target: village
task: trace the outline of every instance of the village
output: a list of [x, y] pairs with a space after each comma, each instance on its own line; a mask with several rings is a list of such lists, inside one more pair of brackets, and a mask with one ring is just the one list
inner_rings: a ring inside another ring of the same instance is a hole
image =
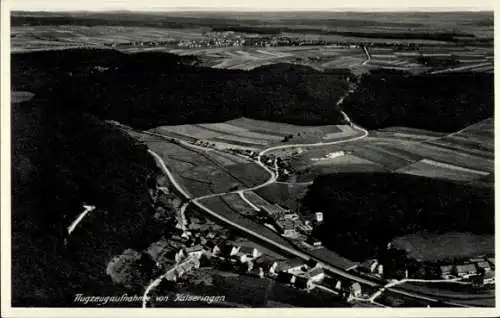
[[239, 242], [229, 239], [227, 235], [198, 226], [198, 230], [189, 229], [184, 231], [178, 228], [168, 239], [164, 238], [150, 245], [146, 252], [155, 263], [158, 272], [164, 272], [163, 279], [172, 283], [176, 283], [188, 278], [189, 274], [200, 268], [207, 267], [253, 277], [257, 279], [267, 278], [305, 292], [318, 288], [320, 292], [332, 294], [352, 303], [359, 301], [367, 301], [370, 296], [367, 290], [363, 293], [360, 283], [351, 283], [334, 277], [325, 272], [321, 265], [313, 260], [305, 261], [299, 258], [285, 258], [265, 253], [253, 244], [245, 240]]
[[367, 260], [361, 263], [357, 268], [358, 272], [380, 278], [404, 281], [408, 282], [456, 284], [456, 288], [472, 288], [478, 291], [490, 288], [494, 288], [495, 282], [495, 260], [494, 256], [486, 255], [462, 259], [451, 260], [436, 262], [424, 262], [407, 258], [405, 252], [394, 248], [389, 242], [385, 256], [383, 260], [373, 259]]

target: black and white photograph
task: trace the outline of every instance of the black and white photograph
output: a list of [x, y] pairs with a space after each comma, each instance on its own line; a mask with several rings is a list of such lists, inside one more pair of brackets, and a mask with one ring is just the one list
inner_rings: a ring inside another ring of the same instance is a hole
[[168, 309], [255, 309], [353, 309], [367, 313], [392, 309], [453, 310], [460, 313], [482, 310], [482, 316], [497, 314], [495, 289], [494, 4], [486, 0], [443, 6], [430, 2], [370, 1], [354, 0], [341, 4], [328, 1], [201, 1], [127, 0], [113, 1], [11, 0], [2, 5], [2, 72], [2, 316], [14, 315], [16, 308], [47, 310], [105, 310], [134, 309], [135, 316], [159, 312], [168, 317]]

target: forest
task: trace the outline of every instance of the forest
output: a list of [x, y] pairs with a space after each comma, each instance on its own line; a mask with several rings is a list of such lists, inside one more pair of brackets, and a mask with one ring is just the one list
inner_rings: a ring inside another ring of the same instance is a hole
[[16, 54], [12, 56], [13, 86], [18, 89], [31, 91], [48, 100], [58, 99], [63, 107], [86, 111], [104, 119], [113, 119], [138, 128], [149, 128], [164, 125], [225, 121], [243, 116], [258, 119], [308, 125], [340, 123], [342, 118], [335, 104], [349, 88], [348, 78], [353, 76], [348, 70], [337, 70], [326, 72], [319, 72], [308, 67], [289, 64], [277, 64], [261, 67], [251, 71], [219, 70], [196, 66], [196, 59], [163, 53], [147, 53], [125, 54], [110, 50], [76, 50], [71, 50]]
[[401, 71], [375, 70], [367, 74], [363, 75], [356, 91], [345, 99], [342, 107], [349, 115], [354, 122], [368, 129], [375, 129], [393, 126], [402, 126], [442, 132], [453, 132], [484, 119], [493, 117], [494, 103], [494, 74], [467, 72], [430, 75], [410, 75]]
[[[161, 224], [154, 219], [146, 181], [149, 176], [154, 177], [158, 171], [145, 146], [136, 142], [127, 135], [92, 115], [58, 107], [56, 99], [49, 102], [35, 98], [31, 101], [12, 105], [12, 297], [14, 306], [79, 306], [73, 300], [74, 294], [83, 292], [98, 295], [110, 295], [124, 293], [113, 285], [110, 278], [106, 276], [106, 266], [113, 256], [121, 254], [127, 248], [142, 249], [144, 244], [157, 238], [162, 231]], [[69, 236], [67, 228], [83, 210], [82, 204], [95, 205], [96, 210], [88, 214]]]
[[304, 198], [303, 203], [311, 213], [318, 211], [324, 212], [324, 223], [316, 229], [314, 234], [328, 247], [345, 257], [355, 260], [361, 260], [378, 255], [394, 237], [424, 231], [430, 233], [467, 232], [479, 234], [494, 234], [494, 189], [485, 187], [480, 188], [441, 180], [414, 176], [382, 173], [364, 173], [362, 174], [345, 174], [325, 175], [317, 177]]

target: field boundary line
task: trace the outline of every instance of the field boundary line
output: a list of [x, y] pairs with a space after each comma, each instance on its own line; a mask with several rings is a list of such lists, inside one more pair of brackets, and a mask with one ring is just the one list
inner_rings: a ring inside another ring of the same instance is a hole
[[238, 191], [238, 194], [242, 200], [248, 204], [252, 209], [258, 212], [260, 211], [260, 208], [258, 207], [254, 204], [244, 195], [244, 191]]

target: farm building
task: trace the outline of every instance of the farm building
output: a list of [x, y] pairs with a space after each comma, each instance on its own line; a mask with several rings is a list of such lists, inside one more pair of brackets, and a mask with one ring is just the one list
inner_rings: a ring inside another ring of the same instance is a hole
[[225, 239], [221, 237], [216, 237], [218, 238], [209, 239], [205, 245], [208, 251], [214, 255], [217, 255], [221, 253], [221, 246]]
[[289, 273], [300, 269], [305, 266], [304, 265], [304, 261], [302, 259], [298, 258], [292, 258], [279, 263], [276, 269], [276, 272], [287, 272]]
[[492, 267], [493, 268], [495, 268], [495, 258], [493, 257], [489, 257], [491, 258], [487, 258], [488, 261]]
[[316, 261], [313, 259], [309, 259], [306, 263], [305, 265], [309, 268], [315, 268], [316, 266], [320, 266], [317, 261]]
[[262, 267], [258, 267], [254, 266], [249, 272], [250, 275], [256, 276], [262, 278], [266, 277], [265, 276], [265, 273]]
[[185, 250], [186, 254], [191, 256], [198, 257], [198, 258], [204, 253], [204, 249], [202, 245], [193, 245], [195, 246], [187, 247]]
[[350, 287], [350, 295], [354, 297], [360, 297], [362, 294], [362, 289], [360, 284], [356, 282], [357, 283], [353, 283]]
[[239, 251], [240, 247], [233, 244], [229, 242], [227, 242], [221, 246], [221, 254], [225, 257], [230, 257], [234, 255]]
[[371, 273], [373, 273], [375, 272], [378, 265], [379, 264], [377, 259], [369, 259], [359, 264], [358, 268], [362, 270], [367, 271]]
[[318, 223], [322, 223], [324, 221], [323, 214], [322, 212], [316, 212], [315, 215], [315, 221]]
[[495, 283], [495, 275], [494, 271], [490, 271], [490, 272], [485, 273], [485, 275], [479, 276], [475, 276], [471, 278], [471, 280], [474, 286], [477, 287], [483, 287], [486, 285], [496, 284]]
[[488, 272], [483, 276], [483, 283], [484, 285], [495, 284], [495, 273], [493, 270]]
[[275, 274], [278, 266], [278, 260], [271, 256], [267, 255], [262, 255], [254, 260], [255, 267], [261, 267], [267, 273], [271, 274]]
[[440, 266], [440, 275], [443, 279], [447, 279], [451, 276], [453, 268], [453, 265], [444, 265]]
[[296, 223], [292, 220], [284, 219], [280, 219], [275, 222], [278, 228], [281, 232], [283, 236], [295, 236], [297, 233], [295, 229], [296, 227]]
[[247, 255], [247, 259], [254, 259], [258, 257], [262, 254], [259, 250], [253, 247], [243, 246], [239, 249], [240, 254], [241, 253], [243, 253]]
[[297, 226], [297, 230], [302, 233], [306, 235], [310, 235], [312, 233], [313, 229], [309, 224], [301, 224]]
[[319, 240], [311, 236], [309, 236], [306, 241], [306, 243], [310, 245], [315, 247], [319, 247], [322, 246], [322, 242]]
[[477, 268], [480, 273], [486, 273], [492, 270], [490, 265], [487, 261], [484, 261], [476, 263]]
[[378, 275], [383, 275], [384, 273], [384, 266], [382, 264], [378, 264], [376, 271]]
[[247, 262], [248, 259], [247, 254], [240, 252], [238, 252], [234, 254], [230, 257], [238, 262], [243, 263]]
[[464, 265], [457, 265], [456, 264], [454, 273], [458, 276], [461, 277], [466, 278], [477, 274], [477, 270], [475, 265], [473, 264], [466, 264]]
[[266, 215], [274, 219], [277, 219], [283, 217], [289, 211], [276, 204], [272, 205], [267, 205], [265, 206], [261, 205], [260, 208]]
[[176, 249], [172, 248], [169, 248], [164, 254], [163, 253], [164, 257], [172, 259], [177, 263], [179, 262], [187, 256], [183, 248]]
[[302, 276], [306, 278], [311, 282], [317, 282], [322, 280], [325, 276], [324, 270], [323, 269], [319, 267], [316, 267], [308, 271], [304, 274]]
[[299, 215], [296, 213], [285, 213], [283, 217], [286, 219], [295, 220], [299, 219]]

